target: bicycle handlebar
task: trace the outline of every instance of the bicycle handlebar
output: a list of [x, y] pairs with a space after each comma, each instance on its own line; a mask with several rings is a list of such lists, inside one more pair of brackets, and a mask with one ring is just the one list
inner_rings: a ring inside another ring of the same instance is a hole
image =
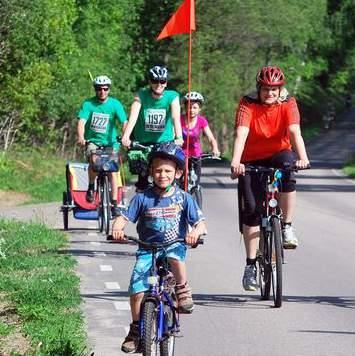
[[[133, 236], [125, 235], [125, 238], [130, 241], [132, 241], [139, 245], [140, 245], [149, 249], [158, 249], [165, 248], [177, 242], [181, 242], [186, 243], [185, 238], [181, 238], [173, 240], [174, 241], [164, 242], [149, 242], [143, 241], [138, 238]], [[204, 240], [201, 236], [203, 236], [202, 234], [199, 238], [196, 244], [191, 247], [204, 244]], [[114, 240], [112, 235], [108, 235], [106, 240]]]
[[199, 157], [189, 156], [188, 159], [194, 161], [204, 160], [206, 159], [221, 160], [221, 157], [217, 156], [212, 153], [201, 153], [203, 154]]
[[245, 172], [256, 173], [273, 173], [277, 170], [284, 172], [296, 172], [296, 171], [309, 169], [312, 167], [309, 165], [304, 168], [299, 168], [295, 166], [286, 167], [282, 168], [270, 167], [260, 166], [250, 165], [246, 165], [245, 168]]

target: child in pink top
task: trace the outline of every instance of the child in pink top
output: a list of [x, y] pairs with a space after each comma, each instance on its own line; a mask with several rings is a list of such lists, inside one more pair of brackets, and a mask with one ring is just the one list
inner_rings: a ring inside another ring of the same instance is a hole
[[[186, 114], [181, 116], [181, 123], [184, 141], [183, 150], [188, 157], [199, 157], [202, 155], [201, 138], [201, 133], [203, 133], [207, 138], [210, 144], [212, 152], [216, 156], [220, 156], [217, 142], [209, 126], [206, 118], [200, 115], [201, 107], [204, 101], [203, 96], [197, 92], [191, 92], [184, 95], [185, 110]], [[195, 170], [198, 177], [198, 182], [199, 184], [201, 172], [201, 161], [195, 164]], [[190, 110], [190, 120], [188, 123], [188, 110]], [[189, 143], [187, 148], [187, 137], [189, 133]], [[188, 108], [189, 98], [190, 100], [190, 107]]]

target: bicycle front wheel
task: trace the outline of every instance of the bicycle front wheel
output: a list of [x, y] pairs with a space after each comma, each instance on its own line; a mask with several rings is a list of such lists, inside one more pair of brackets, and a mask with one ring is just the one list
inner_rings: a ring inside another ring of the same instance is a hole
[[200, 209], [202, 209], [202, 192], [201, 187], [196, 187], [191, 190], [191, 194], [192, 196], [195, 200]]
[[143, 318], [142, 323], [142, 331], [141, 340], [142, 350], [143, 356], [153, 356], [157, 355], [158, 349], [157, 344], [157, 309], [156, 305], [154, 301], [149, 300], [144, 302], [143, 306], [142, 317]]
[[272, 287], [274, 303], [274, 306], [278, 308], [282, 306], [282, 235], [280, 222], [279, 218], [275, 217], [271, 219], [272, 235], [271, 233], [272, 256]]
[[272, 247], [271, 249], [269, 234], [263, 229], [260, 230], [259, 253], [258, 257], [259, 273], [259, 283], [261, 298], [263, 300], [269, 300], [270, 296], [271, 282], [271, 255]]
[[163, 341], [161, 341], [160, 346], [160, 355], [163, 356], [172, 356], [174, 355], [175, 345], [175, 335], [171, 333], [171, 331], [174, 326], [174, 313], [170, 307], [169, 305], [165, 304], [164, 307], [165, 329], [165, 333]]

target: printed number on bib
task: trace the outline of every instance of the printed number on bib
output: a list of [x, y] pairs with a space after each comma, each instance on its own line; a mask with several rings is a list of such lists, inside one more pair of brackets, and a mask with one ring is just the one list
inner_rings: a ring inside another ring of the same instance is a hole
[[109, 114], [99, 113], [93, 113], [90, 126], [91, 130], [97, 133], [106, 133], [108, 124], [109, 122]]
[[165, 128], [166, 120], [166, 110], [164, 109], [147, 109], [145, 113], [145, 131], [154, 132], [163, 132]]

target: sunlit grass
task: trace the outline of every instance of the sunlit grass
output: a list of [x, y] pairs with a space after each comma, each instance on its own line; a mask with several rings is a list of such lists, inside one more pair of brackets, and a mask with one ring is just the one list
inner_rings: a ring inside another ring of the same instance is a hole
[[347, 163], [343, 169], [345, 174], [351, 177], [351, 178], [355, 178], [355, 156], [353, 156], [353, 158], [348, 162]]
[[[83, 318], [79, 307], [81, 302], [79, 290], [79, 279], [72, 270], [75, 264], [74, 259], [61, 250], [67, 246], [66, 236], [62, 233], [50, 230], [39, 224], [27, 224], [0, 220], [0, 291], [3, 300], [12, 305], [20, 322], [20, 330], [29, 340], [31, 344], [36, 350], [36, 355], [82, 355], [85, 348], [85, 342], [86, 338], [83, 325]], [[0, 342], [3, 336], [10, 337], [13, 330], [3, 319], [0, 325]]]

